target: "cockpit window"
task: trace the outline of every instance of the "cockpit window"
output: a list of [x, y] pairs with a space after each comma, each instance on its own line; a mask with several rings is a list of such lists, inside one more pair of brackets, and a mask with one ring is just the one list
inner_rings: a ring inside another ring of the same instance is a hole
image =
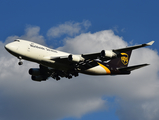
[[16, 42], [20, 42], [20, 40], [16, 39], [17, 40], [13, 40]]

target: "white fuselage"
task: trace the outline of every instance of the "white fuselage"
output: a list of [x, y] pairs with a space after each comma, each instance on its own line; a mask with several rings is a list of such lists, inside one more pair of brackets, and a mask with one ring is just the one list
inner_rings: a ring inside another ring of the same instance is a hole
[[[57, 61], [51, 58], [65, 57], [66, 58], [71, 54], [69, 53], [63, 52], [46, 47], [36, 43], [24, 40], [18, 39], [13, 42], [6, 45], [5, 48], [12, 54], [20, 59], [23, 59], [38, 63], [39, 64], [55, 69], [62, 70], [69, 70], [70, 66], [67, 62], [63, 62], [63, 63]], [[84, 71], [79, 71], [86, 74], [97, 75], [101, 75], [110, 74], [110, 71], [105, 69], [104, 67], [99, 64], [99, 65], [88, 69]]]

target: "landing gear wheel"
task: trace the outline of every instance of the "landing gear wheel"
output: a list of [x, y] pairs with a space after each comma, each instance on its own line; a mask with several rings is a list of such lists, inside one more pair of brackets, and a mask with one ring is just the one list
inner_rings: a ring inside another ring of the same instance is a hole
[[57, 82], [59, 79], [60, 81], [60, 77], [56, 77]]
[[18, 64], [18, 65], [22, 65], [23, 63], [21, 60]]
[[74, 76], [76, 77], [79, 76], [78, 72], [75, 72]]
[[71, 79], [73, 77], [70, 75], [69, 74], [68, 79]]

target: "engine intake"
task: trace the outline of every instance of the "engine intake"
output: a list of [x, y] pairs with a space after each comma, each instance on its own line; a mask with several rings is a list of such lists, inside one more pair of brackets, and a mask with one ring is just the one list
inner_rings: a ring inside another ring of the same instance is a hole
[[38, 68], [33, 68], [29, 69], [29, 74], [35, 76], [39, 76], [41, 73], [40, 69]]

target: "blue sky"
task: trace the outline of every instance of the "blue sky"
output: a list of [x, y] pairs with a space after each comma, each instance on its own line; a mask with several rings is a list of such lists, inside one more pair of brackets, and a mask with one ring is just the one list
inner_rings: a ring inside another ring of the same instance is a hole
[[[82, 0], [78, 1], [72, 0], [44, 0], [46, 1], [40, 0], [0, 0], [0, 41], [5, 42], [9, 36], [24, 36], [26, 33], [26, 28], [33, 27], [39, 27], [39, 35], [43, 36], [46, 44], [55, 48], [62, 47], [67, 43], [66, 40], [70, 37], [71, 41], [78, 36], [83, 33], [89, 33], [94, 34], [94, 33], [106, 30], [112, 30], [116, 36], [121, 37], [128, 45], [146, 43], [154, 39], [155, 43], [151, 48], [152, 49], [158, 51], [159, 37], [158, 33], [159, 31], [159, 23], [158, 25], [159, 17], [158, 13], [159, 11], [159, 1], [155, 0], [154, 1], [146, 0], [142, 1], [136, 0], [101, 0]], [[121, 120], [127, 118], [120, 115], [120, 108], [124, 101], [118, 104], [117, 100], [119, 99], [117, 95], [111, 93], [111, 95], [107, 94], [101, 94], [102, 100], [107, 100], [106, 106], [109, 106], [109, 109], [99, 109], [81, 114], [80, 117], [70, 114], [68, 115], [64, 114], [56, 118], [63, 120], [89, 120], [87, 119], [96, 120], [98, 119], [103, 120], [107, 119], [110, 120]], [[73, 35], [63, 34], [59, 37], [52, 37], [50, 38], [47, 34], [49, 29], [57, 27], [68, 22], [74, 24], [78, 23], [80, 27], [81, 31]], [[89, 25], [87, 29], [84, 25], [85, 21], [88, 21]], [[0, 116], [5, 116], [3, 115], [0, 114]], [[66, 51], [68, 50], [64, 48]]]
[[106, 1], [102, 0], [96, 1], [95, 0], [91, 1], [83, 1], [85, 0], [77, 1], [72, 0], [64, 1], [53, 1], [49, 0], [45, 1], [45, 2], [41, 0], [37, 1], [36, 0], [30, 1], [23, 1], [17, 0], [13, 1], [5, 0], [7, 1], [1, 0], [0, 9], [1, 20], [0, 27], [1, 25], [0, 31], [1, 35], [0, 40], [3, 40], [10, 35], [20, 35], [24, 34], [24, 30], [27, 25], [40, 26], [40, 33], [45, 36], [48, 29], [53, 26], [63, 23], [67, 21], [71, 21], [80, 22], [84, 20], [89, 20], [92, 25], [88, 30], [92, 33], [103, 30], [116, 28], [119, 31], [116, 34], [124, 37], [124, 40], [129, 41], [133, 40], [136, 44], [139, 41], [147, 41], [151, 40], [156, 39], [159, 25], [158, 24], [158, 18], [159, 20], [158, 11], [158, 1], [151, 1], [147, 0], [143, 1], [128, 1], [124, 0], [118, 1], [119, 0]]

